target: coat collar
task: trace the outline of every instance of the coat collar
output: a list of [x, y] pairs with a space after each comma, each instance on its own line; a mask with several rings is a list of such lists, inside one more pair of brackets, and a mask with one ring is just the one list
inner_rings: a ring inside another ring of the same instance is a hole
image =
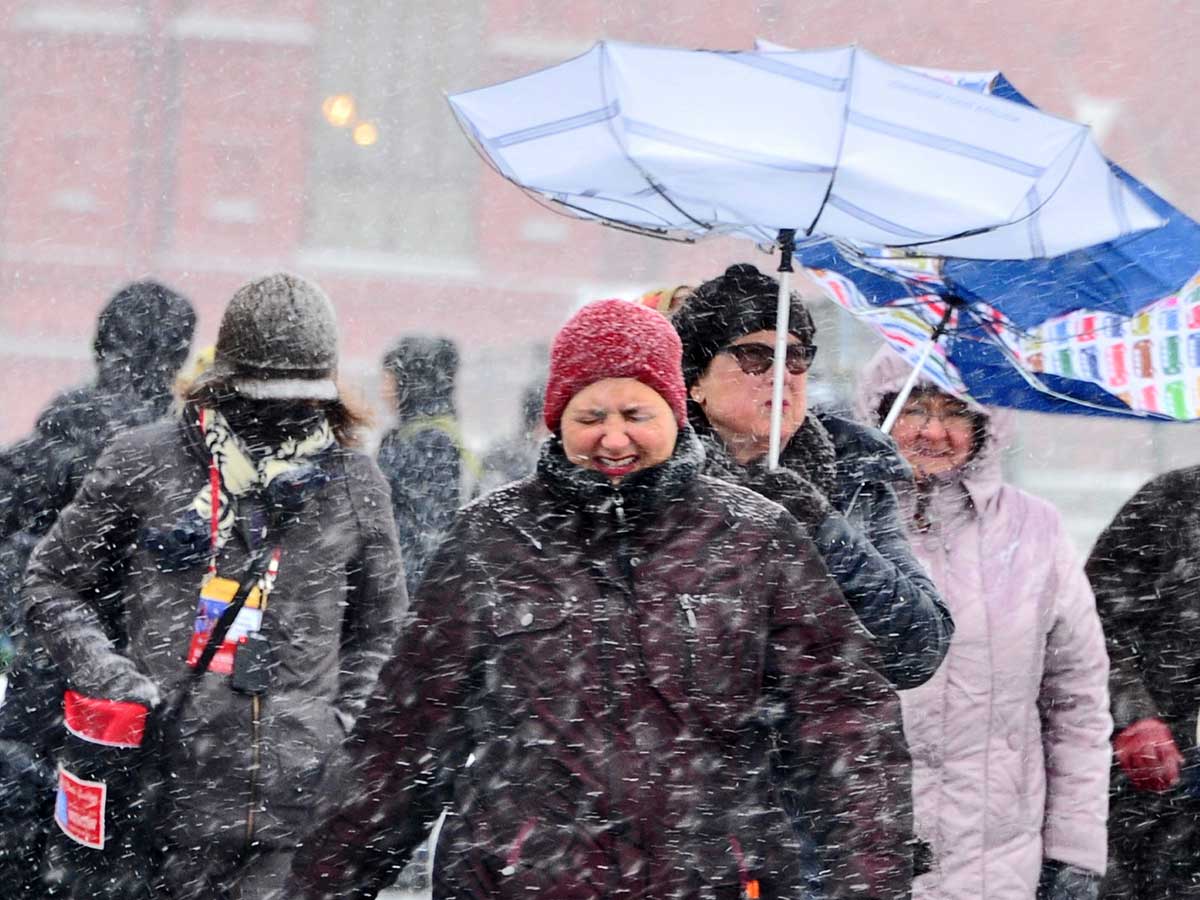
[[679, 430], [673, 455], [662, 464], [635, 472], [614, 485], [604, 474], [571, 463], [565, 456], [560, 436], [555, 435], [544, 441], [537, 467], [537, 476], [554, 496], [571, 507], [592, 515], [614, 514], [631, 525], [658, 512], [668, 503], [683, 496], [704, 468], [705, 451], [690, 425]]

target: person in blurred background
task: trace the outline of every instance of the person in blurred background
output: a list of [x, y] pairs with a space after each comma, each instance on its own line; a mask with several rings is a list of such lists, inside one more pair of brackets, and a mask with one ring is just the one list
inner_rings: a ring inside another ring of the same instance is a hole
[[[929, 683], [901, 693], [905, 732], [913, 758], [914, 811], [918, 835], [932, 846], [932, 868], [914, 882], [915, 900], [1056, 900], [1095, 900], [1105, 869], [1110, 720], [1108, 709], [1107, 654], [1093, 595], [1056, 509], [1002, 480], [1001, 459], [1007, 420], [1003, 412], [964, 401], [919, 381], [896, 421], [892, 435], [915, 474], [915, 484], [899, 486], [899, 498], [917, 556], [931, 574], [957, 625], [947, 658]], [[873, 426], [884, 420], [912, 367], [885, 346], [860, 375], [859, 414]]]
[[947, 652], [954, 625], [933, 584], [913, 554], [901, 524], [894, 487], [910, 480], [911, 472], [888, 439], [875, 430], [840, 417], [810, 413], [807, 403], [807, 372], [815, 354], [815, 322], [798, 297], [792, 296], [786, 361], [780, 469], [767, 469], [778, 292], [777, 281], [742, 263], [699, 286], [670, 318], [683, 342], [683, 374], [689, 390], [689, 418], [705, 448], [707, 473], [747, 487], [785, 506], [807, 530], [845, 596], [879, 646], [886, 676], [899, 688], [913, 688], [929, 679]]
[[1161, 474], [1142, 487], [1121, 509], [1094, 545], [1087, 566], [1106, 634], [1111, 662], [1110, 684], [1115, 731], [1111, 807], [1108, 825], [1110, 870], [1103, 896], [1117, 900], [1158, 900], [1200, 896], [1200, 578], [1200, 466]]
[[529, 475], [535, 470], [541, 443], [548, 435], [542, 419], [543, 401], [545, 386], [544, 380], [539, 380], [525, 387], [521, 397], [521, 421], [519, 431], [493, 444], [483, 456], [480, 464], [481, 475], [476, 487], [478, 494], [482, 495], [496, 488]]
[[56, 396], [39, 416], [33, 433], [0, 452], [0, 642], [9, 642], [12, 664], [5, 701], [0, 707], [0, 859], [0, 880], [9, 898], [44, 896], [36, 881], [41, 848], [52, 821], [54, 747], [61, 741], [63, 683], [39, 644], [26, 640], [20, 608], [20, 588], [30, 553], [72, 498], [106, 445], [116, 435], [165, 416], [171, 405], [173, 380], [188, 356], [196, 320], [190, 300], [154, 281], [138, 281], [117, 290], [100, 312], [92, 345], [96, 372], [91, 382]]
[[414, 591], [430, 558], [450, 525], [463, 497], [463, 468], [476, 469], [475, 459], [465, 447], [456, 415], [454, 396], [459, 359], [458, 349], [450, 339], [420, 335], [403, 336], [383, 357], [384, 393], [392, 401], [397, 423], [382, 437], [376, 459], [391, 488], [391, 503], [405, 561], [408, 591]]
[[[254, 280], [236, 291], [222, 318], [213, 364], [190, 385], [181, 413], [114, 438], [31, 558], [24, 593], [27, 626], [64, 675], [66, 740], [59, 758], [56, 834], [49, 847], [46, 876], [56, 890], [75, 898], [137, 898], [156, 885], [172, 900], [255, 899], [277, 889], [301, 835], [338, 770], [338, 751], [394, 639], [405, 602], [402, 565], [384, 479], [369, 457], [351, 448], [364, 419], [342, 397], [336, 383], [337, 333], [332, 303], [317, 286], [294, 275], [280, 274]], [[223, 641], [213, 633], [221, 620], [233, 622]], [[163, 851], [158, 875], [151, 849]]]
[[895, 695], [877, 672], [877, 652], [792, 516], [751, 492], [701, 474], [703, 451], [687, 423], [678, 338], [664, 317], [630, 301], [610, 300], [587, 305], [561, 329], [553, 345], [543, 419], [554, 435], [543, 444], [536, 474], [486, 495], [461, 511], [414, 598], [412, 617], [351, 739], [354, 775], [338, 792], [340, 807], [305, 840], [284, 895], [291, 899], [369, 897], [419, 841], [444, 804], [450, 805], [434, 862], [433, 897], [574, 898], [809, 898], [796, 839], [769, 772], [772, 757], [809, 792], [822, 835], [822, 898], [906, 899], [911, 876], [904, 851], [910, 832], [907, 802], [891, 784], [908, 770]]

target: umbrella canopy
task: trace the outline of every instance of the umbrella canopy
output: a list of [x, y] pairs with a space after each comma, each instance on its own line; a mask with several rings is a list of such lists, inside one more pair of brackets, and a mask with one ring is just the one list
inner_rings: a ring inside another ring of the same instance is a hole
[[570, 214], [662, 237], [686, 239], [730, 233], [781, 247], [781, 270], [770, 458], [775, 467], [779, 454], [788, 284], [794, 235], [824, 235], [856, 242], [985, 259], [1046, 257], [1163, 224], [1160, 218], [1112, 174], [1084, 126], [883, 61], [855, 47], [815, 51], [713, 52], [602, 42], [580, 57], [506, 82], [448, 97], [454, 113], [485, 159], [509, 180]]
[[[941, 295], [954, 294], [968, 305], [947, 324], [947, 335], [925, 366], [923, 375], [946, 389], [968, 393], [984, 403], [1050, 412], [1131, 416], [1188, 420], [1200, 418], [1200, 284], [1200, 226], [1117, 165], [1108, 162], [1112, 175], [1164, 220], [1164, 226], [1044, 260], [998, 261], [897, 257], [885, 249], [830, 242], [810, 243], [799, 249], [801, 260], [831, 299], [867, 321], [899, 352], [914, 363], [945, 312]], [[958, 73], [922, 69], [932, 76], [1029, 104], [1001, 73]]]
[[501, 84], [453, 95], [448, 99], [460, 123], [492, 165], [511, 181], [576, 215], [670, 237], [734, 234], [772, 243], [781, 229], [984, 260], [1049, 256], [1162, 224], [1160, 219], [1110, 171], [1086, 127], [1001, 98], [972, 91], [879, 59], [858, 48], [770, 53], [696, 51], [602, 42], [575, 59]]

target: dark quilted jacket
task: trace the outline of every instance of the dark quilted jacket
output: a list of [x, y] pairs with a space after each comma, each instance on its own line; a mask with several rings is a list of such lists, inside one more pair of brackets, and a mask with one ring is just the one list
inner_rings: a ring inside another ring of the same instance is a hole
[[764, 897], [808, 897], [797, 838], [777, 792], [787, 788], [806, 811], [824, 866], [824, 889], [828, 897], [907, 898], [911, 873], [905, 845], [910, 836], [907, 753], [898, 730], [898, 701], [880, 675], [877, 653], [791, 515], [751, 492], [699, 474], [703, 453], [689, 428], [668, 463], [636, 473], [614, 489], [602, 475], [568, 464], [556, 439], [546, 443], [537, 474], [498, 490], [465, 508], [430, 567], [399, 645], [351, 739], [358, 763], [341, 807], [313, 833], [297, 859], [287, 897], [370, 897], [418, 842], [445, 802], [450, 809], [435, 856], [434, 897], [742, 897], [753, 879]]

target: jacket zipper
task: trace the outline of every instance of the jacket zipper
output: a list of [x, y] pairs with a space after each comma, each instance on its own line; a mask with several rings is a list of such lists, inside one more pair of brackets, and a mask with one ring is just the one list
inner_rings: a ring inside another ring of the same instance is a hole
[[685, 614], [688, 625], [694, 633], [697, 629], [698, 625], [694, 610], [694, 605], [690, 597], [686, 595], [679, 596], [679, 603]]
[[260, 721], [260, 700], [256, 694], [250, 697], [251, 705], [251, 759], [249, 784], [250, 794], [246, 825], [246, 843], [250, 844], [253, 840], [257, 799], [258, 777], [261, 760]]

